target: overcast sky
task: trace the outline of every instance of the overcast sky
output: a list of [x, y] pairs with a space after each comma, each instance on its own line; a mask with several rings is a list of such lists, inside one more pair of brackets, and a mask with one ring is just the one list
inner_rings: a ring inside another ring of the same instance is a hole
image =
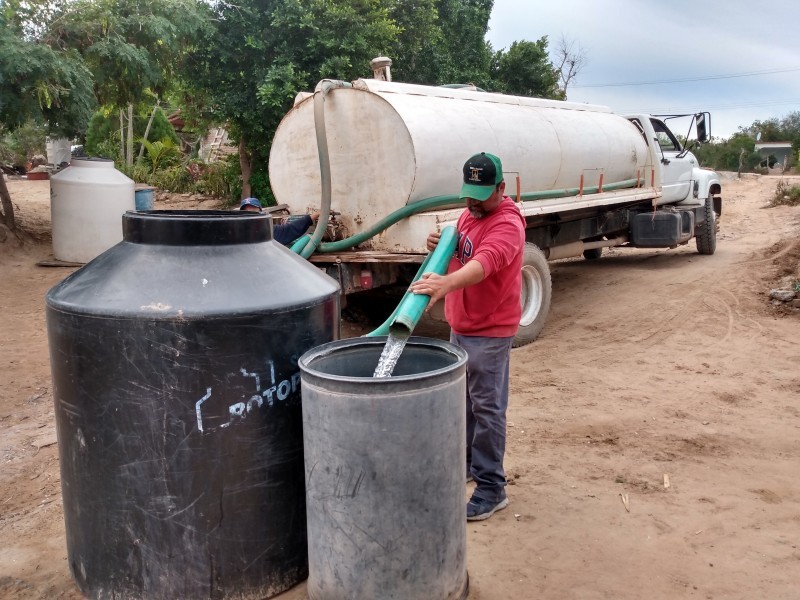
[[[606, 105], [618, 112], [676, 113], [710, 111], [712, 136], [725, 138], [755, 121], [784, 116], [800, 109], [800, 0], [768, 0], [764, 2], [733, 0], [495, 0], [487, 37], [496, 50], [508, 47], [515, 39], [534, 41], [547, 34], [551, 49], [562, 36], [579, 44], [586, 52], [588, 62], [568, 91], [568, 100]], [[660, 84], [613, 86], [607, 84], [648, 82], [672, 81]], [[676, 126], [676, 133], [687, 133]]]

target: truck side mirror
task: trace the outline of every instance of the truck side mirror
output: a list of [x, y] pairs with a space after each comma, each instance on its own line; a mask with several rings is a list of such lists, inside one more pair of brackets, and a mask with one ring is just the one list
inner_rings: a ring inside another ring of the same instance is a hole
[[708, 142], [708, 133], [706, 123], [706, 117], [704, 113], [699, 113], [695, 115], [696, 119], [697, 134], [697, 138], [698, 142], [703, 143]]

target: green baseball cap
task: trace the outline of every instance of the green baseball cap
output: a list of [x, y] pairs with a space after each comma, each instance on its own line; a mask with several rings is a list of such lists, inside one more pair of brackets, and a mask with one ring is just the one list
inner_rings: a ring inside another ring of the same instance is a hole
[[471, 198], [480, 201], [486, 201], [492, 194], [496, 186], [503, 181], [503, 173], [501, 161], [497, 156], [485, 152], [471, 156], [463, 166], [463, 183], [459, 199]]

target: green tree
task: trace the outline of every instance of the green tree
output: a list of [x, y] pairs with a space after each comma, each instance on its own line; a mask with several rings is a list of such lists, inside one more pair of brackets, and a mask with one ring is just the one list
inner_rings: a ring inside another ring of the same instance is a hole
[[701, 164], [705, 166], [720, 170], [737, 171], [741, 170], [748, 171], [753, 170], [761, 159], [758, 153], [754, 151], [755, 139], [745, 132], [741, 131], [733, 135], [727, 140], [704, 145], [694, 151]]
[[439, 19], [439, 12], [437, 8], [438, 0], [396, 0], [389, 9], [389, 15], [399, 29], [394, 43], [389, 52], [393, 62], [392, 70], [394, 80], [433, 85], [450, 82], [440, 80], [436, 61], [444, 44], [444, 35]]
[[120, 130], [126, 130], [126, 135], [120, 137], [122, 153], [129, 165], [133, 162], [134, 107], [151, 99], [163, 97], [174, 81], [184, 58], [193, 48], [199, 33], [208, 26], [210, 10], [206, 3], [195, 0], [75, 0], [65, 4], [44, 35], [44, 40], [52, 46], [71, 48], [80, 53], [94, 77], [96, 95], [101, 104], [119, 109]]
[[704, 145], [695, 152], [702, 165], [722, 170], [745, 171], [755, 171], [764, 161], [764, 157], [755, 151], [756, 137], [760, 134], [760, 142], [791, 142], [794, 151], [789, 162], [790, 167], [797, 164], [797, 157], [800, 150], [800, 111], [795, 111], [782, 118], [775, 118], [764, 121], [758, 120], [747, 126], [739, 126], [739, 131], [726, 140], [715, 140], [710, 144]]
[[[28, 10], [21, 10], [19, 1], [0, 4], [0, 122], [6, 130], [12, 132], [31, 120], [46, 124], [48, 134], [60, 137], [71, 137], [83, 130], [95, 106], [95, 99], [92, 92], [93, 77], [75, 50], [54, 49], [31, 37], [33, 30], [26, 27]], [[16, 226], [12, 201], [4, 181], [0, 176], [0, 200], [2, 221], [12, 231]]]
[[490, 72], [493, 55], [491, 46], [485, 39], [494, 0], [397, 0], [390, 14], [401, 29], [390, 55], [395, 61], [394, 71], [398, 80], [431, 85], [471, 83], [483, 88], [489, 88], [492, 83]]
[[147, 160], [150, 164], [152, 174], [155, 174], [158, 169], [171, 165], [179, 160], [180, 150], [174, 141], [168, 138], [152, 142], [145, 140], [141, 140], [147, 152]]
[[[119, 124], [115, 117], [113, 109], [107, 108], [95, 112], [89, 123], [85, 138], [85, 149], [88, 155], [101, 155], [108, 146], [108, 141], [116, 139], [118, 144]], [[157, 107], [148, 136], [148, 140], [158, 140], [169, 139], [177, 145], [179, 141], [174, 129], [161, 109]], [[148, 117], [149, 107], [139, 104], [134, 114], [134, 136], [137, 140], [144, 137]]]
[[34, 154], [44, 155], [46, 151], [45, 143], [47, 132], [44, 125], [36, 121], [29, 121], [23, 125], [15, 129], [13, 133], [7, 131], [0, 126], [0, 162], [23, 166]]
[[507, 51], [501, 51], [497, 53], [493, 72], [497, 91], [510, 94], [542, 98], [564, 99], [565, 95], [558, 85], [559, 77], [557, 72], [549, 61], [547, 50], [548, 41], [546, 35], [535, 42], [525, 41], [514, 41]]
[[494, 0], [438, 0], [439, 23], [442, 29], [442, 42], [439, 46], [441, 61], [438, 79], [438, 83], [471, 83], [484, 88], [490, 87], [491, 82], [490, 67], [492, 59], [492, 46], [485, 40]]
[[[204, 98], [209, 113], [219, 121], [227, 123], [238, 142], [244, 195], [257, 195], [267, 201], [270, 197], [266, 167], [272, 137], [280, 120], [289, 109], [298, 90], [308, 89], [322, 78], [351, 80], [364, 74], [371, 58], [388, 52], [400, 31], [391, 19], [385, 3], [380, 0], [242, 0], [236, 3], [222, 2], [215, 4], [214, 29], [197, 43], [184, 78], [198, 93], [195, 98]], [[201, 107], [197, 107], [196, 114], [205, 114]]]

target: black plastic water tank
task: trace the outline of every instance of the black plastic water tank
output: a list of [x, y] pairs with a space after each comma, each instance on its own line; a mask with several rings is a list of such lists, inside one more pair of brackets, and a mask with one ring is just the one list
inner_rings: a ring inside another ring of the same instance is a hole
[[46, 302], [69, 566], [80, 589], [91, 598], [262, 598], [274, 596], [307, 577], [307, 548], [299, 358], [306, 350], [339, 338], [338, 284], [273, 240], [268, 215], [211, 211], [155, 211], [123, 215], [123, 240], [50, 290]]

